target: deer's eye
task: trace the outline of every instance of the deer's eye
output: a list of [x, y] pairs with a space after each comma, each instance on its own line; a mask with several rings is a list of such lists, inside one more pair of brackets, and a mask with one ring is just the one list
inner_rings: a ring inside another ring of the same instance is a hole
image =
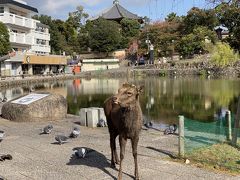
[[132, 93], [131, 92], [127, 92], [128, 97], [129, 96], [132, 96]]

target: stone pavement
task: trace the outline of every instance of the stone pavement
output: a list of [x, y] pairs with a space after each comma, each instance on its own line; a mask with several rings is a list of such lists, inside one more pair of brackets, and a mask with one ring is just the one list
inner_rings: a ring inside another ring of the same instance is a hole
[[[55, 134], [64, 134], [68, 135], [79, 120], [77, 116], [67, 116], [69, 117], [61, 121], [45, 123], [44, 122], [32, 123], [19, 123], [11, 122], [0, 118], [0, 129], [6, 131], [6, 137], [0, 144], [0, 154], [11, 154], [14, 158], [0, 163], [0, 175], [9, 180], [26, 180], [30, 179], [39, 180], [89, 180], [116, 179], [118, 173], [117, 169], [111, 169], [109, 166], [111, 157], [109, 143], [109, 137], [107, 128], [97, 128], [93, 129], [84, 127], [81, 127], [81, 134], [79, 138], [75, 139], [71, 139], [68, 143], [61, 145], [55, 144]], [[141, 134], [138, 151], [139, 155], [139, 172], [142, 180], [172, 180], [176, 179], [181, 180], [202, 179], [206, 180], [219, 179], [240, 179], [240, 175], [239, 177], [209, 171], [192, 166], [178, 163], [167, 160], [168, 155], [168, 151], [177, 153], [177, 136], [170, 135], [165, 137], [162, 132], [151, 130], [145, 131], [144, 129]], [[128, 140], [126, 154], [123, 164], [123, 180], [133, 179], [134, 169], [133, 158], [131, 152], [130, 142]], [[76, 159], [72, 150], [75, 147], [86, 147], [94, 149], [85, 159]], [[39, 135], [40, 129], [48, 124], [52, 124], [54, 128], [52, 133], [48, 135]]]

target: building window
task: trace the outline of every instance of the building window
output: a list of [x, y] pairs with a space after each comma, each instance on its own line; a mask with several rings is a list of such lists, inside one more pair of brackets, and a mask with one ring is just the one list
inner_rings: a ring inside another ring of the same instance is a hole
[[46, 40], [38, 39], [36, 39], [36, 44], [45, 45], [46, 45]]
[[37, 26], [35, 30], [36, 31], [41, 32], [45, 32], [45, 29], [43, 27]]
[[0, 13], [4, 13], [4, 7], [0, 7]]

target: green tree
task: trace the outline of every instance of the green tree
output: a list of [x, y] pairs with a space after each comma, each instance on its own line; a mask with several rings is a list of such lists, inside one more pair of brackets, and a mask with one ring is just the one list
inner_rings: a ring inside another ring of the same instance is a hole
[[177, 49], [179, 53], [185, 57], [188, 57], [201, 52], [203, 52], [207, 49], [205, 47], [207, 42], [205, 41], [210, 41], [211, 43], [215, 43], [217, 39], [216, 34], [214, 31], [210, 30], [206, 27], [203, 27], [199, 26], [193, 30], [193, 32], [187, 35], [182, 37], [177, 46]]
[[9, 33], [6, 26], [1, 22], [0, 23], [0, 56], [6, 55], [11, 48], [9, 40]]
[[179, 30], [180, 24], [174, 21], [169, 22], [165, 21], [163, 22], [157, 22], [151, 25], [145, 26], [145, 27], [142, 31], [140, 38], [141, 42], [141, 48], [145, 49], [149, 48], [147, 46], [146, 40], [149, 39], [154, 46], [156, 51], [158, 52], [160, 56], [171, 56], [175, 48], [175, 46], [178, 41], [180, 37]]
[[173, 12], [169, 14], [168, 14], [166, 18], [165, 17], [165, 21], [170, 22], [174, 22], [172, 21], [177, 22], [179, 23], [183, 21], [183, 17], [177, 16], [177, 14]]
[[212, 62], [216, 65], [220, 67], [223, 67], [232, 63], [238, 60], [239, 58], [239, 54], [234, 52], [234, 51], [228, 44], [224, 43], [218, 42], [214, 48], [212, 57], [211, 58]]
[[122, 48], [127, 48], [129, 44], [130, 41], [133, 40], [133, 39], [138, 37], [140, 32], [140, 27], [141, 27], [140, 23], [136, 20], [125, 18], [123, 19], [122, 19], [120, 23], [122, 30], [122, 42], [121, 44]]
[[52, 25], [52, 20], [51, 16], [43, 15], [41, 14], [40, 16], [36, 15], [35, 15], [31, 18], [38, 20], [43, 24], [50, 26]]
[[89, 22], [88, 27], [89, 44], [90, 48], [94, 51], [103, 52], [110, 52], [119, 48], [120, 47], [121, 39], [122, 39], [120, 29], [121, 28], [119, 24], [113, 21], [106, 20], [102, 18], [100, 18], [92, 22]]
[[85, 26], [82, 27], [78, 35], [79, 53], [80, 52], [86, 52], [90, 46], [89, 39], [89, 35], [88, 30], [92, 28], [93, 24], [92, 21], [88, 21]]
[[58, 20], [53, 20], [51, 25], [50, 28], [51, 39], [50, 43], [51, 47], [53, 53], [59, 54], [63, 52], [66, 52], [66, 54], [71, 54], [72, 51], [70, 49], [67, 43], [66, 38], [65, 30], [66, 30], [64, 25], [64, 21], [57, 19]]
[[194, 7], [188, 12], [188, 13], [186, 17], [184, 18], [183, 23], [184, 21], [184, 26], [182, 34], [189, 34], [193, 32], [193, 30], [199, 26], [204, 26], [211, 30], [213, 30], [216, 25], [218, 24], [218, 20], [214, 10], [211, 9], [207, 10], [201, 9]]
[[227, 27], [229, 31], [229, 36], [224, 40], [227, 42], [235, 49], [238, 50], [240, 50], [240, 33], [239, 35], [240, 27], [240, 9], [239, 2], [237, 1], [232, 1], [229, 3], [225, 3], [225, 2], [218, 5], [216, 8], [217, 15], [221, 24]]
[[74, 28], [78, 30], [84, 25], [86, 21], [89, 16], [89, 14], [84, 11], [84, 7], [80, 5], [81, 6], [77, 6], [76, 11], [69, 13], [69, 18], [71, 18], [73, 23]]

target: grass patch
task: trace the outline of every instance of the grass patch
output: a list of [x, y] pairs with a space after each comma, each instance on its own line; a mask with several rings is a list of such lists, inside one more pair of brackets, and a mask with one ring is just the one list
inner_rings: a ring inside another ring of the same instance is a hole
[[192, 162], [200, 167], [204, 167], [217, 170], [226, 171], [235, 174], [239, 174], [240, 172], [240, 152], [239, 148], [236, 148], [229, 145], [225, 143], [221, 144], [218, 144], [196, 150], [187, 155], [187, 158]]

